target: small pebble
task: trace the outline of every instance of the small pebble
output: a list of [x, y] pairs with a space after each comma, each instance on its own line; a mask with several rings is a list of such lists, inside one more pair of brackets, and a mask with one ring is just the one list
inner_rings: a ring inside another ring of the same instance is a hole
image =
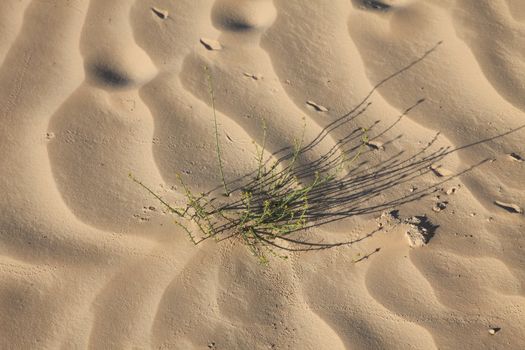
[[433, 211], [438, 212], [442, 211], [443, 210], [447, 207], [448, 202], [437, 202], [432, 209]]
[[244, 72], [244, 75], [247, 77], [251, 78], [255, 80], [261, 80], [263, 78], [262, 74], [255, 74]]
[[456, 193], [457, 189], [456, 187], [452, 187], [448, 189], [447, 189], [445, 193], [448, 195], [451, 195]]
[[159, 17], [159, 18], [164, 20], [165, 19], [168, 17], [168, 11], [156, 8], [157, 7], [152, 7], [151, 10], [155, 15]]
[[508, 156], [510, 159], [510, 160], [518, 162], [522, 162], [525, 160], [518, 154], [513, 152], [513, 153], [508, 154]]
[[453, 175], [455, 174], [451, 171], [442, 167], [441, 165], [437, 165], [435, 164], [430, 167], [430, 169], [439, 177], [448, 177]]
[[489, 334], [494, 335], [502, 329], [498, 327], [492, 327], [494, 328], [489, 328]]
[[496, 200], [494, 203], [498, 206], [512, 213], [519, 213], [519, 214], [523, 213], [523, 209], [517, 205], [512, 203], [508, 203]]
[[222, 46], [219, 41], [207, 38], [201, 38], [200, 41], [205, 47], [206, 49], [211, 50], [222, 50]]
[[384, 144], [378, 141], [369, 141], [368, 143], [367, 141], [367, 147], [368, 145], [371, 149], [378, 150], [384, 150]]
[[318, 111], [323, 112], [327, 112], [328, 110], [329, 109], [325, 107], [316, 103], [316, 102], [309, 100], [306, 103], [311, 106], [315, 108]]

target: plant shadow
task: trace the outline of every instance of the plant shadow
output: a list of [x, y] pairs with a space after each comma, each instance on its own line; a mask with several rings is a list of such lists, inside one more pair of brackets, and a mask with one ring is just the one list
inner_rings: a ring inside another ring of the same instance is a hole
[[[267, 262], [266, 253], [285, 258], [288, 252], [320, 250], [355, 244], [373, 236], [380, 228], [358, 239], [330, 243], [303, 238], [297, 233], [355, 216], [379, 213], [397, 208], [407, 203], [419, 200], [432, 193], [443, 184], [465, 174], [489, 160], [484, 160], [454, 175], [443, 177], [437, 182], [401, 195], [384, 196], [389, 191], [414, 182], [418, 179], [434, 171], [433, 166], [454, 152], [507, 135], [524, 127], [520, 127], [494, 137], [458, 147], [436, 147], [439, 132], [425, 145], [411, 154], [403, 150], [379, 161], [369, 156], [385, 145], [393, 142], [401, 136], [395, 138], [380, 146], [373, 141], [384, 135], [400, 122], [402, 118], [426, 100], [420, 99], [403, 111], [395, 121], [381, 130], [379, 120], [365, 128], [358, 127], [341, 139], [328, 151], [310, 163], [296, 164], [297, 158], [306, 152], [313, 150], [329, 135], [336, 130], [351, 123], [356, 124], [356, 118], [364, 114], [371, 104], [370, 98], [377, 89], [423, 60], [440, 46], [440, 41], [420, 57], [376, 84], [355, 107], [323, 128], [317, 136], [306, 144], [301, 143], [275, 152], [273, 158], [263, 159], [264, 145], [261, 151], [259, 168], [250, 173], [231, 181], [223, 181], [223, 186], [219, 186], [206, 193], [194, 195], [179, 176], [186, 195], [187, 204], [180, 208], [174, 208], [139, 181], [133, 178], [164, 204], [170, 211], [178, 216], [177, 224], [183, 228], [195, 245], [210, 238], [220, 241], [239, 236], [262, 262]], [[200, 237], [196, 237], [195, 232], [200, 232]], [[436, 227], [432, 226], [432, 235]]]

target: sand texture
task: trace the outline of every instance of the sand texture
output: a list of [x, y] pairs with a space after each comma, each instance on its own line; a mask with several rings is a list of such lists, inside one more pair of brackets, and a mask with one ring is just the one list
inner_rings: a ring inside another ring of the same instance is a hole
[[[0, 15], [0, 349], [525, 349], [525, 2], [521, 0], [1, 0]], [[314, 173], [322, 170], [316, 160], [326, 154], [343, 155], [342, 140], [356, 149], [361, 141], [355, 134], [367, 129], [368, 142], [359, 156], [344, 170], [347, 181], [329, 193], [321, 193], [319, 204], [336, 209], [340, 214], [292, 236], [317, 244], [346, 243], [325, 250], [287, 252], [288, 260], [270, 256], [268, 265], [261, 264], [238, 236], [194, 245], [166, 208], [127, 175], [131, 174], [167, 201], [179, 205], [186, 200], [178, 174], [195, 194], [221, 186], [209, 84], [211, 76], [225, 178], [239, 178], [258, 168], [257, 148], [272, 160], [302, 137], [306, 143], [323, 134], [316, 146], [298, 157], [297, 163]]]

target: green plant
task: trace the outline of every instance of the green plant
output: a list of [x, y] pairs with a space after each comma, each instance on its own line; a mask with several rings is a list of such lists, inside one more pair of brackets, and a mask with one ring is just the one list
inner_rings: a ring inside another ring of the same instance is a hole
[[[421, 56], [379, 82], [356, 106], [324, 127], [314, 139], [304, 144], [305, 124], [301, 137], [294, 139], [293, 146], [265, 158], [266, 141], [268, 131], [264, 119], [262, 123], [263, 135], [261, 149], [256, 145], [257, 170], [240, 178], [227, 182], [224, 173], [212, 77], [207, 67], [205, 68], [213, 113], [216, 154], [222, 185], [206, 193], [195, 194], [179, 174], [177, 178], [184, 192], [185, 202], [181, 207], [174, 207], [137, 179], [130, 174], [131, 179], [140, 185], [164, 205], [176, 218], [175, 223], [185, 231], [193, 243], [197, 244], [209, 238], [220, 240], [236, 237], [240, 238], [263, 264], [268, 261], [268, 254], [286, 258], [286, 252], [323, 249], [355, 243], [371, 236], [381, 228], [351, 241], [335, 243], [325, 243], [299, 238], [294, 234], [312, 227], [355, 215], [378, 213], [434, 193], [435, 185], [385, 200], [384, 193], [393, 187], [409, 183], [428, 172], [430, 167], [452, 151], [442, 148], [428, 153], [436, 138], [415, 154], [406, 156], [402, 151], [376, 163], [357, 162], [369, 143], [368, 133], [379, 121], [367, 128], [357, 128], [341, 139], [328, 151], [312, 161], [305, 161], [306, 155], [316, 152], [321, 141], [335, 130], [353, 121], [371, 106], [370, 98], [377, 89], [424, 59], [442, 43], [438, 43]], [[383, 135], [395, 125], [405, 114], [426, 100], [422, 98], [404, 111], [395, 122], [385, 127], [376, 137]]]
[[211, 100], [211, 104], [213, 112], [214, 124], [214, 130], [216, 145], [216, 151], [219, 168], [220, 174], [226, 197], [230, 195], [230, 191], [229, 191], [226, 183], [222, 161], [220, 144], [218, 127], [217, 116], [215, 105], [215, 96], [213, 86], [212, 76], [209, 72], [209, 68], [205, 65], [204, 68], [207, 78], [209, 92]]
[[[197, 195], [193, 193], [180, 174], [176, 176], [184, 191], [186, 202], [182, 208], [175, 208], [152, 190], [130, 174], [131, 179], [145, 189], [178, 218], [174, 222], [183, 229], [194, 244], [198, 244], [204, 240], [212, 237], [218, 240], [239, 236], [261, 263], [268, 263], [268, 254], [286, 259], [288, 257], [284, 252], [294, 250], [322, 249], [332, 245], [315, 243], [293, 239], [290, 234], [309, 228], [322, 210], [320, 205], [324, 190], [331, 190], [340, 185], [338, 177], [353, 162], [359, 157], [368, 141], [367, 131], [361, 128], [359, 145], [339, 155], [335, 148], [314, 162], [298, 165], [299, 158], [316, 147], [322, 138], [304, 146], [305, 122], [303, 126], [301, 136], [293, 140], [293, 147], [287, 151], [279, 158], [273, 161], [264, 157], [267, 134], [266, 122], [262, 120], [263, 137], [261, 149], [256, 145], [257, 168], [254, 175], [248, 175], [236, 182], [238, 186], [230, 190], [224, 174], [212, 78], [209, 69], [205, 68], [213, 113], [216, 155], [225, 196], [217, 196], [215, 191]], [[300, 246], [300, 249], [292, 249], [286, 245]], [[346, 156], [353, 151], [354, 155], [350, 159]]]

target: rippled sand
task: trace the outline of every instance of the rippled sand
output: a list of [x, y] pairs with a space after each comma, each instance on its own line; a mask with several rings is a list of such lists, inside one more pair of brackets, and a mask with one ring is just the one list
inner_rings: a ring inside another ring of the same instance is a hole
[[[140, 0], [3, 0], [0, 9], [0, 192], [0, 349], [522, 349], [525, 343], [525, 216], [525, 142], [525, 6], [521, 0], [454, 1], [450, 0]], [[330, 250], [291, 253], [289, 260], [273, 259], [267, 267], [259, 264], [240, 240], [207, 241], [195, 247], [156, 199], [127, 177], [131, 173], [173, 204], [184, 200], [176, 175], [180, 173], [194, 191], [206, 191], [220, 184], [215, 148], [213, 117], [204, 65], [209, 67], [213, 79], [226, 178], [233, 179], [258, 167], [253, 142], [263, 145], [262, 118], [268, 127], [266, 147], [270, 153], [292, 145], [304, 126], [305, 140], [313, 140], [323, 128], [360, 105], [359, 112], [335, 129], [299, 161], [308, 165], [358, 128], [369, 128], [371, 143], [356, 165], [369, 176], [346, 204], [347, 217], [309, 230], [308, 236], [324, 242], [356, 241]], [[405, 218], [424, 217], [433, 236], [426, 246], [410, 247]], [[209, 50], [202, 41], [220, 45], [221, 50]]]

